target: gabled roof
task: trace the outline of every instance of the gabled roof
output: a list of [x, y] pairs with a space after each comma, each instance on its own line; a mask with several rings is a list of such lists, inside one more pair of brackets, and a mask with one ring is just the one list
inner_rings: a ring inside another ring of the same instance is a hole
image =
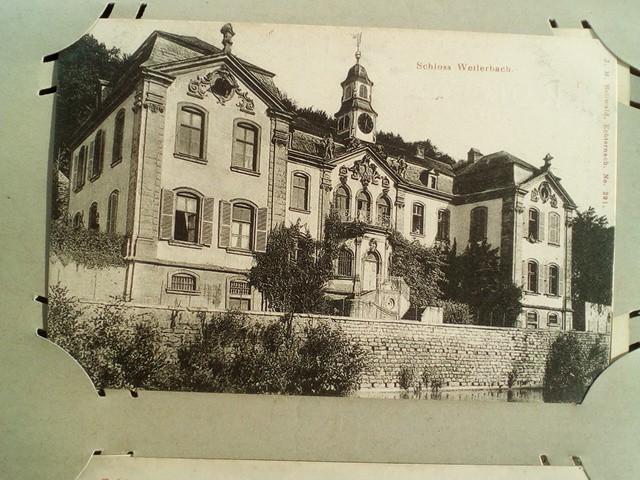
[[541, 169], [536, 173], [518, 184], [518, 186], [528, 190], [533, 183], [541, 177], [544, 177], [555, 191], [562, 197], [564, 206], [571, 208], [577, 208], [576, 204], [561, 184], [560, 182], [560, 178], [555, 175], [548, 169]]

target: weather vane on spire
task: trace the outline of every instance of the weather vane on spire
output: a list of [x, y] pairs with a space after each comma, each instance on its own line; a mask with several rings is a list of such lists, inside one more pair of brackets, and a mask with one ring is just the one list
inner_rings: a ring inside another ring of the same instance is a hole
[[357, 51], [356, 49], [355, 57], [358, 64], [361, 56], [360, 47], [362, 32], [358, 32], [360, 33], [354, 34], [352, 36], [355, 40], [356, 38], [357, 47]]

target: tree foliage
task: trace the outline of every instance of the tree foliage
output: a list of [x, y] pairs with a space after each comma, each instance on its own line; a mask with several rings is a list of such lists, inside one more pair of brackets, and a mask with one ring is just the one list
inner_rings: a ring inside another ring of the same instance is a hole
[[97, 388], [139, 388], [152, 389], [163, 388], [166, 384], [168, 361], [168, 351], [161, 340], [158, 325], [152, 319], [132, 318], [127, 315], [125, 306], [121, 299], [114, 299], [111, 303], [100, 306], [85, 319], [80, 318], [86, 313], [76, 298], [69, 296], [67, 289], [57, 285], [50, 287], [48, 309], [48, 322], [49, 338], [67, 351], [85, 370]]
[[517, 317], [522, 309], [522, 289], [505, 277], [501, 270], [498, 248], [491, 248], [491, 244], [483, 243], [470, 243], [461, 255], [456, 256], [455, 247], [450, 250], [448, 257], [448, 263], [445, 269], [447, 278], [445, 289], [445, 298], [467, 304], [476, 319], [476, 323], [497, 326], [513, 326]]
[[279, 321], [262, 324], [253, 323], [239, 312], [230, 311], [203, 319], [202, 333], [195, 340], [180, 347], [178, 351], [177, 382], [183, 389], [195, 391], [243, 393], [267, 393], [278, 394], [346, 396], [358, 389], [366, 364], [365, 352], [359, 346], [346, 336], [340, 328], [324, 322], [314, 324], [310, 323], [292, 332], [287, 331], [284, 323]]
[[326, 282], [331, 278], [333, 269], [331, 252], [320, 242], [313, 239], [308, 231], [304, 231], [297, 225], [286, 227], [280, 223], [270, 233], [265, 253], [258, 253], [255, 257], [256, 261], [249, 274], [250, 284], [258, 289], [271, 308], [277, 311], [291, 313], [297, 312], [316, 313], [323, 312], [326, 307], [324, 292]]
[[[119, 49], [114, 47], [108, 48], [91, 35], [86, 34], [73, 44], [61, 52], [58, 62], [55, 120], [54, 152], [57, 158], [59, 149], [68, 147], [70, 141], [80, 127], [96, 107], [96, 97], [98, 86], [98, 80], [115, 81], [122, 69], [124, 59]], [[58, 167], [65, 175], [69, 175], [68, 157], [63, 159]]]
[[442, 268], [444, 264], [444, 253], [442, 249], [437, 247], [426, 247], [415, 241], [411, 242], [396, 231], [387, 236], [393, 251], [389, 271], [389, 275], [402, 277], [410, 288], [410, 300], [412, 307], [425, 307], [429, 305], [435, 305], [442, 294], [441, 285], [444, 280], [444, 274]]
[[454, 165], [457, 162], [447, 154], [442, 152], [434, 145], [430, 139], [423, 140], [412, 142], [406, 142], [401, 135], [390, 132], [378, 132], [376, 136], [376, 141], [386, 147], [391, 154], [397, 155], [414, 156], [417, 152], [418, 148], [422, 149], [424, 156], [437, 160], [450, 165]]
[[598, 216], [591, 206], [586, 212], [578, 212], [573, 221], [572, 228], [572, 301], [575, 312], [574, 319], [574, 329], [585, 330], [585, 302], [610, 305], [612, 301], [614, 241], [614, 227], [608, 226], [608, 222], [605, 216]]
[[562, 334], [552, 343], [547, 360], [545, 371], [543, 397], [545, 402], [580, 402], [584, 396], [588, 387], [593, 381], [606, 367], [608, 362], [607, 347], [599, 336], [591, 347], [586, 348], [581, 341], [577, 333], [571, 331]]

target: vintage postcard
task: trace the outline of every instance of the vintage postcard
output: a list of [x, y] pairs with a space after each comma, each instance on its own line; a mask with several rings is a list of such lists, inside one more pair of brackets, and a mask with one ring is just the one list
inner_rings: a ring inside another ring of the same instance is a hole
[[596, 39], [360, 28], [229, 23], [99, 20], [89, 32], [59, 55], [53, 160], [55, 166], [49, 276], [48, 334], [83, 366], [97, 387], [213, 392], [368, 397], [425, 400], [448, 399], [537, 402], [580, 401], [591, 382], [608, 363], [611, 314], [615, 188], [616, 61]]

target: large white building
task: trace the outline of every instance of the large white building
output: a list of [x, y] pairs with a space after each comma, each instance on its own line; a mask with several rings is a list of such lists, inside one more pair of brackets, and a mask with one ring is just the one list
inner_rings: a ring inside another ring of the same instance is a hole
[[94, 113], [80, 129], [71, 148], [72, 161], [69, 212], [76, 226], [124, 234], [127, 238], [126, 273], [121, 280], [124, 298], [137, 303], [218, 308], [262, 309], [259, 292], [252, 291], [245, 276], [252, 265], [254, 252], [265, 251], [269, 229], [280, 223], [305, 225], [317, 239], [322, 235], [324, 219], [331, 209], [337, 210], [344, 222], [363, 221], [367, 226], [364, 236], [347, 242], [336, 264], [336, 275], [328, 287], [333, 299], [342, 300], [350, 316], [401, 317], [408, 307], [406, 283], [387, 275], [391, 250], [386, 236], [393, 230], [426, 245], [454, 239], [460, 250], [470, 242], [484, 241], [499, 248], [505, 276], [525, 289], [519, 327], [571, 329], [572, 321], [570, 286], [571, 258], [571, 217], [576, 206], [550, 169], [550, 157], [538, 168], [503, 151], [485, 155], [471, 148], [467, 162], [457, 167], [428, 158], [418, 150], [414, 155], [396, 156], [376, 142], [375, 95], [392, 95], [375, 89], [359, 57], [335, 92], [342, 95], [335, 131], [330, 134], [294, 115], [275, 86], [273, 74], [230, 53], [231, 28], [226, 25], [223, 50], [198, 39], [156, 31], [133, 54], [128, 71], [112, 85]]

